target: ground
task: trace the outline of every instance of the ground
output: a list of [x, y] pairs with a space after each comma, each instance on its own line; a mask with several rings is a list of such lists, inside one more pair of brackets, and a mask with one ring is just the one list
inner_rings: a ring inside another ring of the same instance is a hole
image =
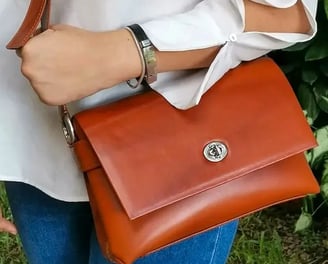
[[294, 230], [295, 223], [298, 217], [300, 207], [295, 202], [287, 205], [279, 206], [266, 210], [242, 220], [238, 232], [230, 260], [228, 264], [322, 264], [328, 264], [328, 217], [322, 216], [317, 218], [312, 228], [301, 233], [295, 233]]

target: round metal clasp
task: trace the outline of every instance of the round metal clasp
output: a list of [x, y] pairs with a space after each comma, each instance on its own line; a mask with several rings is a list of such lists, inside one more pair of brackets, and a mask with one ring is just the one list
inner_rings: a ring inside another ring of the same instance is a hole
[[75, 141], [76, 141], [73, 124], [72, 123], [69, 115], [64, 115], [66, 116], [63, 116], [62, 124], [62, 128], [66, 141], [69, 146], [72, 146]]
[[217, 141], [212, 141], [206, 145], [203, 152], [204, 156], [208, 161], [213, 162], [219, 162], [221, 161], [227, 156], [228, 152], [226, 145], [221, 142]]
[[74, 145], [73, 144], [76, 140], [74, 128], [72, 123], [71, 118], [66, 105], [60, 105], [62, 106], [58, 106], [58, 111], [62, 124], [62, 130], [67, 143], [70, 146]]

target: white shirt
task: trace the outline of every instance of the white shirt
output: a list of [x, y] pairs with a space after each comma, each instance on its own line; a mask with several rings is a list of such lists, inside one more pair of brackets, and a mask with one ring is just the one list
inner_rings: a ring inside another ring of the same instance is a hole
[[[69, 24], [96, 31], [116, 29], [134, 23], [140, 23], [157, 49], [164, 51], [178, 51], [204, 48], [219, 45], [223, 46], [208, 69], [187, 72], [162, 73], [152, 87], [163, 95], [174, 107], [186, 109], [197, 104], [205, 92], [230, 69], [245, 61], [259, 57], [274, 49], [284, 48], [297, 42], [309, 40], [316, 32], [315, 14], [318, 0], [302, 0], [312, 29], [308, 34], [284, 33], [244, 32], [244, 6], [242, 0], [151, 0], [57, 0], [52, 2], [51, 22]], [[56, 108], [42, 104], [20, 72], [20, 61], [13, 51], [6, 50], [5, 46], [16, 30], [24, 17], [29, 0], [1, 0], [0, 5], [0, 105], [0, 180], [25, 182], [37, 187], [52, 197], [67, 201], [84, 201], [88, 200], [83, 177], [76, 167], [72, 151], [67, 147], [61, 129]], [[73, 112], [120, 98], [132, 93], [125, 83], [103, 91], [70, 105]], [[252, 0], [259, 3], [284, 8], [295, 4], [298, 0]]]

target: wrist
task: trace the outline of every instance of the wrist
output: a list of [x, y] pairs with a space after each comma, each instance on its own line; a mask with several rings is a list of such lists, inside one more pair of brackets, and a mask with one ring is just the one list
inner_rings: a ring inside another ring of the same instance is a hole
[[157, 80], [157, 59], [156, 52], [155, 48], [151, 42], [141, 26], [137, 24], [133, 24], [126, 27], [129, 32], [133, 38], [135, 43], [138, 48], [139, 56], [141, 61], [142, 67], [142, 71], [141, 75], [137, 78], [135, 83], [131, 83], [131, 81], [127, 82], [130, 87], [134, 88], [138, 87], [141, 83], [146, 82], [144, 83], [151, 84]]
[[[119, 30], [100, 33], [101, 35], [100, 43], [102, 48], [98, 51], [101, 55], [103, 64], [99, 66], [101, 66], [103, 70], [103, 76], [105, 76], [104, 82], [104, 87], [108, 87], [140, 76], [142, 72], [142, 63], [141, 59], [139, 55], [138, 48], [135, 43], [130, 33], [125, 29], [119, 29]], [[117, 83], [113, 83], [114, 80]]]

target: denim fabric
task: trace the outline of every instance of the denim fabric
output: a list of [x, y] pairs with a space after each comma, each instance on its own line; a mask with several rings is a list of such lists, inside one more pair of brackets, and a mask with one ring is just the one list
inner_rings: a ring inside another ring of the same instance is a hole
[[[20, 183], [6, 182], [6, 188], [10, 204], [29, 264], [110, 264], [102, 255], [95, 235], [89, 203], [85, 202], [76, 202], [72, 203], [55, 200], [37, 189], [24, 183]], [[224, 264], [229, 254], [237, 227], [237, 220], [195, 236], [139, 259], [134, 264]]]

